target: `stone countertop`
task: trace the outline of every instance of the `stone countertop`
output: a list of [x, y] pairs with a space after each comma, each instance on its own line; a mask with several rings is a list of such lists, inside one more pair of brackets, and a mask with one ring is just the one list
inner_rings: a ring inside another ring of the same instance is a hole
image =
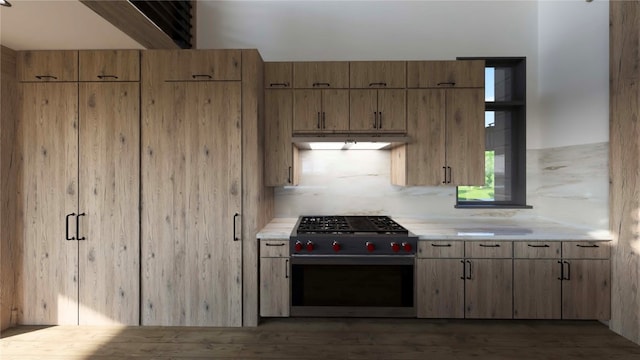
[[[612, 236], [608, 230], [587, 229], [540, 219], [484, 218], [456, 218], [416, 219], [395, 217], [392, 218], [422, 240], [484, 240], [527, 241], [539, 240], [552, 241], [569, 241], [612, 240]], [[299, 218], [275, 218], [257, 234], [257, 239], [288, 239], [296, 223]]]

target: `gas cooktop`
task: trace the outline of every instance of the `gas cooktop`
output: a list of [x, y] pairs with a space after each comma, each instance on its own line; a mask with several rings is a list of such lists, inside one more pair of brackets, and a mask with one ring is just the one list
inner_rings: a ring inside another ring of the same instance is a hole
[[364, 234], [408, 234], [408, 230], [387, 216], [302, 216], [299, 221], [296, 230], [297, 234], [355, 234], [359, 233]]

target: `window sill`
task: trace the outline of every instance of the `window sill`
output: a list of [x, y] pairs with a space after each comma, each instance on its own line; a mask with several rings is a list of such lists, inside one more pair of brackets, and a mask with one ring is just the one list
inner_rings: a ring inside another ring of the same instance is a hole
[[503, 204], [505, 205], [497, 204], [456, 204], [453, 208], [460, 209], [533, 209], [533, 206], [529, 205], [513, 205]]

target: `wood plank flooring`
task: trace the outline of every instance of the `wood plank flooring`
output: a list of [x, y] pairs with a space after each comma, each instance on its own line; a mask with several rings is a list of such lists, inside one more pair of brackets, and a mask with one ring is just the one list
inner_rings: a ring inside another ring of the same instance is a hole
[[610, 331], [606, 326], [594, 321], [501, 321], [390, 319], [280, 319], [265, 321], [255, 328], [142, 327], [111, 327], [65, 326], [43, 327], [23, 326], [7, 330], [2, 333], [0, 341], [0, 358], [4, 360], [46, 359], [50, 360], [99, 359], [245, 359], [347, 360], [392, 359], [407, 360], [418, 359], [455, 360], [478, 359], [599, 359], [640, 359], [640, 347]]

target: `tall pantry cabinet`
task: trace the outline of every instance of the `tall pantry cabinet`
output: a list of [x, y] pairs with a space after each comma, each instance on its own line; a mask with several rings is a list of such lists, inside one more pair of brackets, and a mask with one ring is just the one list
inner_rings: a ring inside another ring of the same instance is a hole
[[138, 187], [139, 181], [137, 164], [139, 151], [139, 72], [138, 51], [23, 51], [17, 53], [19, 108], [18, 112], [22, 143], [23, 170], [21, 189], [24, 216], [23, 241], [22, 299], [20, 319], [21, 324], [139, 324], [139, 275], [131, 270], [138, 267]]

